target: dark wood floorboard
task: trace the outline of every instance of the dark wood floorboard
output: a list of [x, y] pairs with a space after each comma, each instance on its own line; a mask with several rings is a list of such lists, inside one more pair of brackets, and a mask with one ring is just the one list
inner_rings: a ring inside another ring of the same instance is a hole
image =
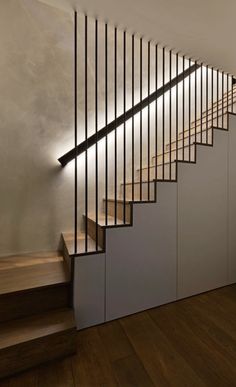
[[115, 386], [124, 387], [147, 387], [151, 386], [164, 387], [236, 387], [236, 285], [230, 286], [146, 311], [105, 324], [78, 332], [77, 337], [78, 354], [64, 360], [45, 365], [0, 382], [0, 387], [111, 387]]

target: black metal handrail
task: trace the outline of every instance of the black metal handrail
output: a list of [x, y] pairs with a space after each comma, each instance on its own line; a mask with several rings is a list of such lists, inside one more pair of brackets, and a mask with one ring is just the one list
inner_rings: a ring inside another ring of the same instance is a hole
[[131, 108], [104, 127], [82, 142], [59, 158], [58, 160], [63, 167], [68, 163], [83, 153], [98, 142], [109, 134], [118, 127], [123, 124], [128, 120], [138, 113], [143, 109], [162, 96], [172, 88], [189, 76], [194, 72], [201, 66], [195, 63], [174, 78], [152, 93], [139, 102]]

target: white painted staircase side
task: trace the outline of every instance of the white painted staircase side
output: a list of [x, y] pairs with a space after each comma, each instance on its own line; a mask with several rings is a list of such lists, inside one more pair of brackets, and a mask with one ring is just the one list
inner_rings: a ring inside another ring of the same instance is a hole
[[236, 281], [236, 250], [234, 234], [236, 227], [236, 157], [234, 150], [236, 143], [236, 116], [229, 114], [229, 131], [214, 129], [213, 146], [197, 145], [197, 164], [178, 163], [178, 182], [157, 182], [157, 203], [141, 204], [133, 204], [133, 227], [106, 229], [106, 253], [78, 257], [75, 262], [75, 306], [78, 328], [83, 328], [117, 318], [146, 309], [232, 283]]

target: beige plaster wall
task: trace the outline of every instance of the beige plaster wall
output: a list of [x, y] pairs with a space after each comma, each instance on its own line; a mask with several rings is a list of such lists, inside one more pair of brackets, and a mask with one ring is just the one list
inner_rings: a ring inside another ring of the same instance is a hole
[[57, 248], [61, 231], [71, 229], [72, 220], [72, 167], [62, 171], [57, 162], [57, 157], [72, 144], [73, 106], [73, 86], [72, 82], [73, 50], [73, 24], [69, 15], [46, 5], [30, 0], [1, 0], [0, 5], [0, 160], [0, 256], [13, 253], [40, 250], [51, 250]]

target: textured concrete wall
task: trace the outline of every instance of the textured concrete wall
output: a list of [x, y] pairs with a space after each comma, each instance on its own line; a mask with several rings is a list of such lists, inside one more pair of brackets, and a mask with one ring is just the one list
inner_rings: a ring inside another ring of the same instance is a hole
[[72, 220], [72, 198], [73, 192], [71, 175], [72, 167], [62, 171], [57, 162], [57, 158], [63, 151], [71, 146], [73, 138], [73, 31], [73, 22], [69, 15], [46, 5], [30, 0], [2, 0], [0, 6], [0, 166], [0, 255], [28, 251], [57, 249], [61, 231], [71, 229]]

